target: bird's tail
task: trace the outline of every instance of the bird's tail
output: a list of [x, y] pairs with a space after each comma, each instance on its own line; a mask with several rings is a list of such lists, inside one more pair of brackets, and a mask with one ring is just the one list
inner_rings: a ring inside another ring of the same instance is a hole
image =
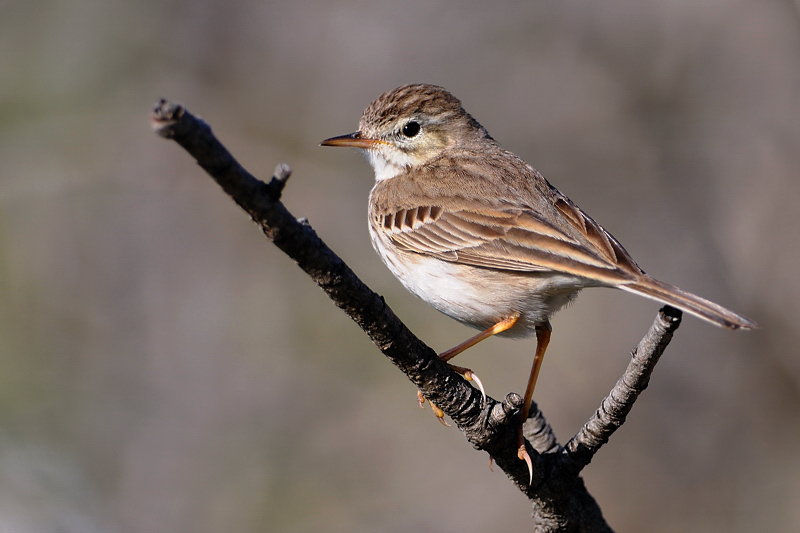
[[619, 285], [620, 289], [652, 299], [670, 305], [714, 324], [731, 329], [748, 329], [759, 328], [758, 324], [719, 305], [673, 286], [659, 281], [648, 276], [644, 276], [633, 284]]

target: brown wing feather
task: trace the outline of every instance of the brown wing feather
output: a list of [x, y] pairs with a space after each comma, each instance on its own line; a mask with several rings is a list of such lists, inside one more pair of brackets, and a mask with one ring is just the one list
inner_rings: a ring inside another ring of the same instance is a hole
[[558, 271], [612, 284], [632, 281], [633, 276], [615, 262], [617, 252], [612, 245], [613, 237], [606, 236], [604, 230], [576, 208], [565, 216], [584, 238], [583, 242], [563, 231], [533, 211], [515, 207], [505, 209], [483, 206], [478, 210], [461, 210], [448, 212], [425, 206], [384, 215], [375, 223], [396, 246], [407, 251], [436, 256], [444, 260], [480, 267], [523, 272]]
[[555, 196], [554, 204], [556, 208], [573, 227], [582, 233], [607, 260], [616, 264], [622, 269], [638, 274], [645, 274], [620, 243], [608, 232], [559, 191], [551, 186]]

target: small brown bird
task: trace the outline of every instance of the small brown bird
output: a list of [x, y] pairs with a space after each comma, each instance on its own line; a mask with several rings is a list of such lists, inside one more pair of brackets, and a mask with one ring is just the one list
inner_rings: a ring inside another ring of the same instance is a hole
[[[484, 339], [496, 334], [514, 337], [537, 335], [537, 348], [524, 399], [523, 423], [527, 418], [534, 387], [551, 332], [549, 318], [586, 287], [614, 287], [665, 303], [720, 326], [732, 329], [758, 327], [755, 323], [719, 305], [647, 276], [615, 238], [518, 156], [501, 148], [484, 127], [464, 110], [459, 100], [441, 87], [423, 84], [406, 85], [380, 96], [362, 113], [358, 132], [325, 140], [321, 145], [358, 147], [364, 151], [375, 172], [376, 183], [369, 197], [369, 228], [373, 246], [392, 273], [412, 292], [445, 314], [482, 332], [439, 356], [446, 361]], [[519, 457], [531, 464], [520, 433]], [[476, 378], [469, 369], [453, 367], [469, 379]]]

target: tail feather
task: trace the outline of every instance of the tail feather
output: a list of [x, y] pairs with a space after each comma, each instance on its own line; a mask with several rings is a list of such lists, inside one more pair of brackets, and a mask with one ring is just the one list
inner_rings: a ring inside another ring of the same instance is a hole
[[731, 329], [748, 329], [759, 328], [758, 324], [719, 305], [678, 288], [649, 277], [645, 276], [632, 284], [620, 285], [620, 289], [652, 299], [672, 306], [719, 326]]

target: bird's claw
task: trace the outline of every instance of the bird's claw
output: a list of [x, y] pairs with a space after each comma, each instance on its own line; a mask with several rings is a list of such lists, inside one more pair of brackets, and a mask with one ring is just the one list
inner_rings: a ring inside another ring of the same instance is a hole
[[525, 461], [528, 468], [529, 474], [529, 485], [533, 484], [532, 483], [533, 477], [533, 467], [531, 458], [526, 449], [524, 442], [523, 442], [518, 449], [518, 458]]
[[445, 426], [446, 427], [451, 427], [444, 419], [444, 412], [437, 406], [431, 402], [430, 403], [433, 412], [441, 424]]
[[468, 381], [474, 381], [477, 385], [482, 395], [482, 409], [486, 404], [486, 398], [487, 398], [484, 387], [481, 380], [478, 377], [472, 370], [467, 369], [464, 373], [464, 378]]
[[[437, 406], [433, 402], [429, 402], [431, 406], [433, 412], [441, 424], [447, 427], [452, 427], [444, 419], [444, 412]], [[420, 408], [424, 408], [426, 400], [421, 391], [417, 390], [417, 400]]]

